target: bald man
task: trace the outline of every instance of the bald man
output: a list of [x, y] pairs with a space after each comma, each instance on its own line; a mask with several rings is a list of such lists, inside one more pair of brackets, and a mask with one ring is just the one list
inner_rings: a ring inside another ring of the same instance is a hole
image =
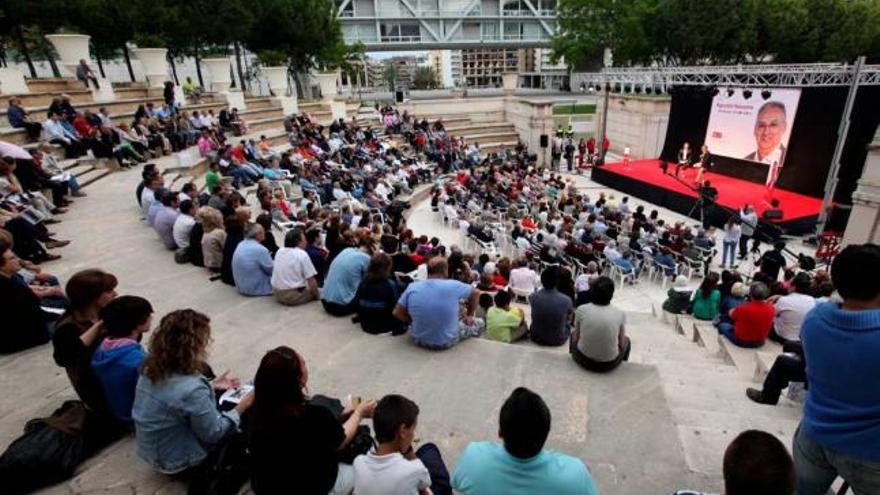
[[782, 143], [782, 139], [787, 129], [787, 122], [786, 109], [783, 103], [776, 101], [770, 101], [763, 104], [759, 109], [755, 123], [754, 134], [756, 141], [756, 150], [743, 158], [773, 166], [781, 167], [784, 161], [786, 149]]
[[[484, 329], [484, 320], [474, 317], [480, 292], [469, 285], [448, 278], [448, 265], [445, 257], [437, 256], [427, 262], [427, 279], [410, 284], [400, 298], [393, 312], [394, 316], [403, 321], [411, 324], [410, 333], [413, 340], [417, 345], [432, 349], [448, 349], [462, 340], [479, 335]], [[466, 317], [461, 322], [459, 318], [459, 307], [461, 300], [466, 302]]]

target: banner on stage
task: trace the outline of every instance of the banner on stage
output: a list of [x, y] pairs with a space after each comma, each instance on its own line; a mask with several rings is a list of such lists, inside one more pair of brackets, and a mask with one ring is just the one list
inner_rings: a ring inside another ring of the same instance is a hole
[[[761, 163], [771, 166], [775, 164], [782, 168], [800, 97], [801, 89], [759, 88], [732, 89], [732, 96], [727, 89], [721, 89], [713, 98], [710, 116], [704, 141], [712, 154]], [[765, 99], [762, 95], [762, 91], [770, 91], [769, 97]], [[751, 98], [746, 98], [744, 93], [747, 89], [751, 91]]]

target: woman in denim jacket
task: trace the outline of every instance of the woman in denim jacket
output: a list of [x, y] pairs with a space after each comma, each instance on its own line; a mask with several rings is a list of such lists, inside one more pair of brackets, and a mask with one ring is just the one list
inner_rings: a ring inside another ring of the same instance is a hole
[[206, 361], [207, 348], [211, 340], [209, 318], [191, 309], [172, 311], [163, 318], [154, 336], [137, 385], [132, 415], [135, 425], [138, 456], [159, 472], [170, 474], [180, 473], [200, 465], [210, 453], [238, 429], [241, 414], [249, 408], [253, 401], [253, 394], [246, 395], [235, 408], [227, 412], [219, 412], [215, 396], [215, 389], [236, 388], [239, 381], [222, 375], [210, 383], [201, 372]]

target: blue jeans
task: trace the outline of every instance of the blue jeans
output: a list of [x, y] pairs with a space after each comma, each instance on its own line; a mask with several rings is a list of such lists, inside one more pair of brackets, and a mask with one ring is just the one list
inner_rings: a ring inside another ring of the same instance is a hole
[[720, 333], [737, 346], [747, 348], [754, 348], [761, 347], [765, 342], [746, 342], [742, 341], [735, 336], [734, 330], [734, 326], [732, 323], [722, 322], [718, 324], [718, 329]]
[[830, 450], [823, 447], [808, 436], [800, 425], [794, 436], [793, 447], [793, 454], [796, 477], [796, 495], [825, 495], [834, 480], [839, 476], [849, 483], [853, 492], [857, 494], [871, 494], [880, 493], [880, 462], [856, 459]]
[[730, 267], [735, 263], [735, 258], [736, 242], [730, 242], [724, 241], [723, 244], [722, 267], [727, 265], [728, 254], [730, 259]]

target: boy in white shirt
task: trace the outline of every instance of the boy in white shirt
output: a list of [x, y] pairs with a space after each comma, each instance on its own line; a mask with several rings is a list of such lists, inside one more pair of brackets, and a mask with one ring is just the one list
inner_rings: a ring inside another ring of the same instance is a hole
[[414, 452], [412, 444], [415, 434], [419, 410], [415, 403], [401, 395], [387, 395], [378, 402], [373, 417], [373, 427], [378, 445], [367, 454], [357, 457], [353, 464], [355, 475], [354, 495], [452, 495], [448, 471], [435, 444], [426, 444], [419, 448], [418, 452]]

